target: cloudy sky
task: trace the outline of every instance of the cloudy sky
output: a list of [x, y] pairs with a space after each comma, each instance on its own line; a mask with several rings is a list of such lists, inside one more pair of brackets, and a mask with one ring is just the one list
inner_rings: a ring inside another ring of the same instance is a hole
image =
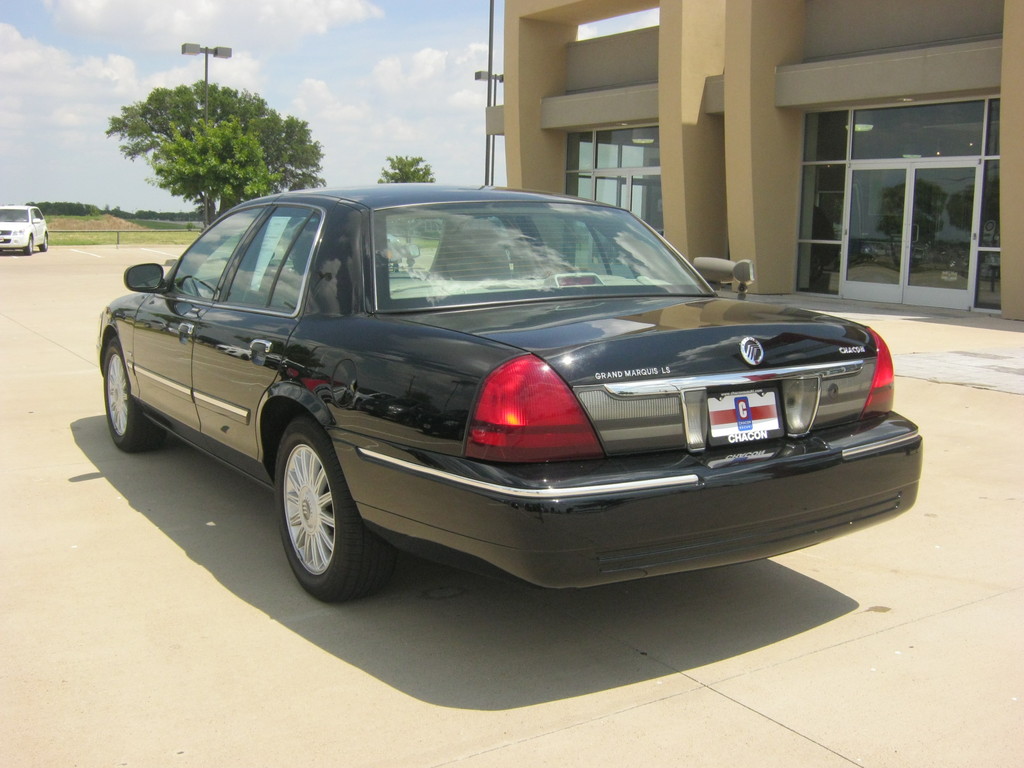
[[[324, 149], [323, 177], [334, 187], [376, 182], [388, 155], [420, 155], [431, 164], [439, 183], [478, 184], [483, 181], [485, 82], [475, 82], [473, 74], [487, 67], [488, 0], [82, 0], [26, 0], [6, 4], [0, 22], [0, 203], [71, 201], [126, 209], [184, 210], [190, 206], [146, 181], [153, 176], [146, 162], [123, 159], [116, 138], [105, 137], [108, 121], [122, 106], [142, 100], [156, 87], [171, 87], [203, 79], [203, 56], [181, 56], [181, 43], [232, 47], [232, 59], [210, 59], [210, 82], [258, 93], [278, 112], [305, 120]], [[583, 30], [583, 37], [658, 22], [649, 14]], [[498, 0], [495, 71], [500, 71], [502, 1]], [[497, 182], [504, 182], [504, 169], [498, 168]]]

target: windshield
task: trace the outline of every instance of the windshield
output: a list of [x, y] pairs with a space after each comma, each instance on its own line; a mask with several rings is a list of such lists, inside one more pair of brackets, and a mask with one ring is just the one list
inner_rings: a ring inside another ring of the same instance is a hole
[[30, 221], [28, 210], [22, 209], [0, 209], [0, 221], [5, 222], [26, 222]]
[[699, 277], [652, 232], [624, 210], [586, 204], [530, 202], [488, 202], [432, 205], [381, 210], [374, 215], [376, 295], [378, 310], [409, 310], [545, 298], [613, 296], [707, 295], [707, 289]]

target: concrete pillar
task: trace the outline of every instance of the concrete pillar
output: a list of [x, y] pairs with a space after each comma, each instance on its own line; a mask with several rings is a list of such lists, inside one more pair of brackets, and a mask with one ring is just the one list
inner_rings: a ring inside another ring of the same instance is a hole
[[1020, 213], [1021, 202], [1024, 198], [1024, 92], [1024, 0], [1004, 0], [1004, 13], [1000, 116], [1001, 129], [1000, 184], [1001, 270], [1001, 300], [1003, 317], [1024, 321], [1024, 218]]
[[662, 0], [660, 10], [659, 67], [659, 107], [663, 204], [665, 237], [688, 257], [706, 256], [727, 257], [728, 244], [725, 191], [725, 155], [722, 117], [706, 115], [702, 109], [705, 81], [708, 76], [722, 74], [724, 63], [725, 0]]
[[794, 291], [803, 114], [799, 111], [775, 108], [775, 67], [800, 62], [803, 56], [805, 0], [727, 0], [725, 49], [725, 132], [727, 196], [730, 252], [732, 260], [754, 259], [758, 276], [751, 290], [756, 293], [786, 293]]
[[505, 29], [505, 133], [508, 185], [512, 187], [555, 192], [564, 192], [565, 174], [566, 135], [564, 131], [548, 131], [541, 129], [541, 104], [544, 97], [564, 94], [567, 45], [576, 39], [577, 27], [576, 23], [523, 18], [518, 15], [519, 5], [509, 2], [506, 6]]

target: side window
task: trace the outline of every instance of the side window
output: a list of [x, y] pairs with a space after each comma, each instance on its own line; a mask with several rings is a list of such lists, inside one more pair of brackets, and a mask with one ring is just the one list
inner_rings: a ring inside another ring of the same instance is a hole
[[304, 274], [320, 223], [320, 212], [306, 208], [281, 206], [268, 217], [245, 250], [225, 299], [229, 303], [272, 308], [290, 312], [297, 308]]
[[175, 289], [184, 295], [207, 299], [212, 299], [225, 268], [242, 237], [258, 217], [262, 214], [264, 209], [254, 208], [241, 211], [223, 220], [205, 232], [183, 256], [175, 272], [173, 280]]

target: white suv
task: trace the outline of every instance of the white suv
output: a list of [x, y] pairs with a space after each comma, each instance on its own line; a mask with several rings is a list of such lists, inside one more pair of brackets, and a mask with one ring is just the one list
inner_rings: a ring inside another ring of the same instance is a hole
[[26, 255], [31, 255], [37, 247], [42, 252], [48, 251], [48, 228], [44, 217], [39, 208], [32, 206], [0, 206], [0, 249], [19, 249]]

